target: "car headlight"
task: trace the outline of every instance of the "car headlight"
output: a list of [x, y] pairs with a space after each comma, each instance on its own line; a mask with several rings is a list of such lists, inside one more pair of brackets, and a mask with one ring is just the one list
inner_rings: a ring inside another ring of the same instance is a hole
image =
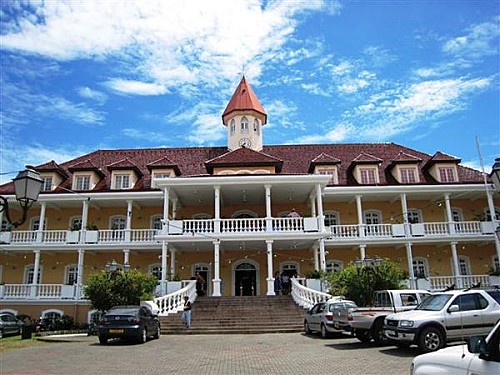
[[408, 320], [402, 320], [401, 322], [400, 320], [399, 326], [402, 327], [413, 327], [414, 323], [414, 321]]

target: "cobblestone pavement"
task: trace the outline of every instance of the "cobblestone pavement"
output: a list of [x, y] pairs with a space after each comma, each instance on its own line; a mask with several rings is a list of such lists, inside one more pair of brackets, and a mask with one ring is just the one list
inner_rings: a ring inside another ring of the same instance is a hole
[[131, 344], [119, 341], [112, 341], [106, 346], [99, 345], [96, 337], [79, 338], [70, 342], [56, 342], [43, 346], [9, 350], [0, 354], [0, 375], [27, 374], [72, 374], [76, 375], [97, 374], [130, 374], [223, 375], [308, 374], [322, 375], [330, 374], [397, 375], [408, 374], [409, 366], [413, 357], [418, 354], [416, 348], [402, 350], [391, 346], [381, 347], [362, 343], [351, 337], [323, 339], [298, 333], [292, 334], [240, 335], [168, 335], [141, 345]]

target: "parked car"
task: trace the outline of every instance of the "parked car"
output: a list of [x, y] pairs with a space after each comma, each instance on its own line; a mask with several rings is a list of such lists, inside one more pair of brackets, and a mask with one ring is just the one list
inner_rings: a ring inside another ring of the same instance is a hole
[[14, 315], [7, 313], [0, 313], [0, 339], [7, 335], [19, 335], [21, 332], [21, 328], [23, 323], [17, 319]]
[[471, 337], [467, 345], [461, 345], [453, 346], [439, 350], [435, 352], [419, 355], [413, 359], [410, 369], [410, 375], [438, 375], [443, 374], [466, 375], [483, 375], [500, 374], [500, 320], [486, 337], [482, 336], [477, 336]]
[[106, 344], [109, 338], [120, 338], [133, 340], [139, 343], [145, 343], [148, 337], [158, 339], [160, 335], [160, 323], [156, 315], [153, 314], [150, 309], [144, 306], [116, 306], [107, 311], [103, 318], [100, 320], [98, 328], [98, 339], [101, 344]]
[[308, 311], [304, 321], [304, 330], [307, 335], [313, 332], [320, 332], [322, 337], [325, 338], [334, 333], [340, 333], [344, 330], [349, 329], [345, 325], [348, 313], [357, 306], [353, 301], [340, 299], [331, 299], [327, 301], [317, 303]]
[[427, 298], [413, 310], [389, 315], [385, 318], [384, 327], [384, 334], [397, 346], [402, 347], [416, 344], [422, 352], [429, 352], [438, 350], [445, 346], [447, 342], [461, 340], [476, 335], [486, 335], [500, 318], [500, 290], [489, 291], [481, 290], [462, 290], [435, 293]]

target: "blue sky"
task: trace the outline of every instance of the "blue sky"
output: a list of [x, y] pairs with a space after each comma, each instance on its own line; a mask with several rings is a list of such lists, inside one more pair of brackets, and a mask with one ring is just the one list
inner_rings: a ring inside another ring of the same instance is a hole
[[487, 172], [500, 152], [499, 73], [500, 1], [329, 1], [311, 0], [259, 1], [255, 0], [171, 1], [17, 1], [1, 0], [0, 5], [0, 170], [0, 182], [8, 181], [27, 164], [37, 165], [52, 160], [60, 163], [98, 149], [143, 148], [226, 145], [226, 134], [220, 116], [244, 72], [268, 114], [268, 123], [264, 128], [264, 144], [395, 142], [431, 154], [440, 151], [462, 158], [462, 164], [481, 170], [476, 142], [478, 138]]

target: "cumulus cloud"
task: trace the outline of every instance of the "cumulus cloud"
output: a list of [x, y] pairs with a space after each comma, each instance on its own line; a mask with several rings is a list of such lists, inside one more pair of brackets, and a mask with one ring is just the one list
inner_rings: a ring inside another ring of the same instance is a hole
[[81, 97], [93, 100], [100, 104], [104, 104], [107, 101], [108, 97], [106, 94], [100, 91], [91, 89], [92, 88], [86, 87], [78, 87], [77, 92]]

